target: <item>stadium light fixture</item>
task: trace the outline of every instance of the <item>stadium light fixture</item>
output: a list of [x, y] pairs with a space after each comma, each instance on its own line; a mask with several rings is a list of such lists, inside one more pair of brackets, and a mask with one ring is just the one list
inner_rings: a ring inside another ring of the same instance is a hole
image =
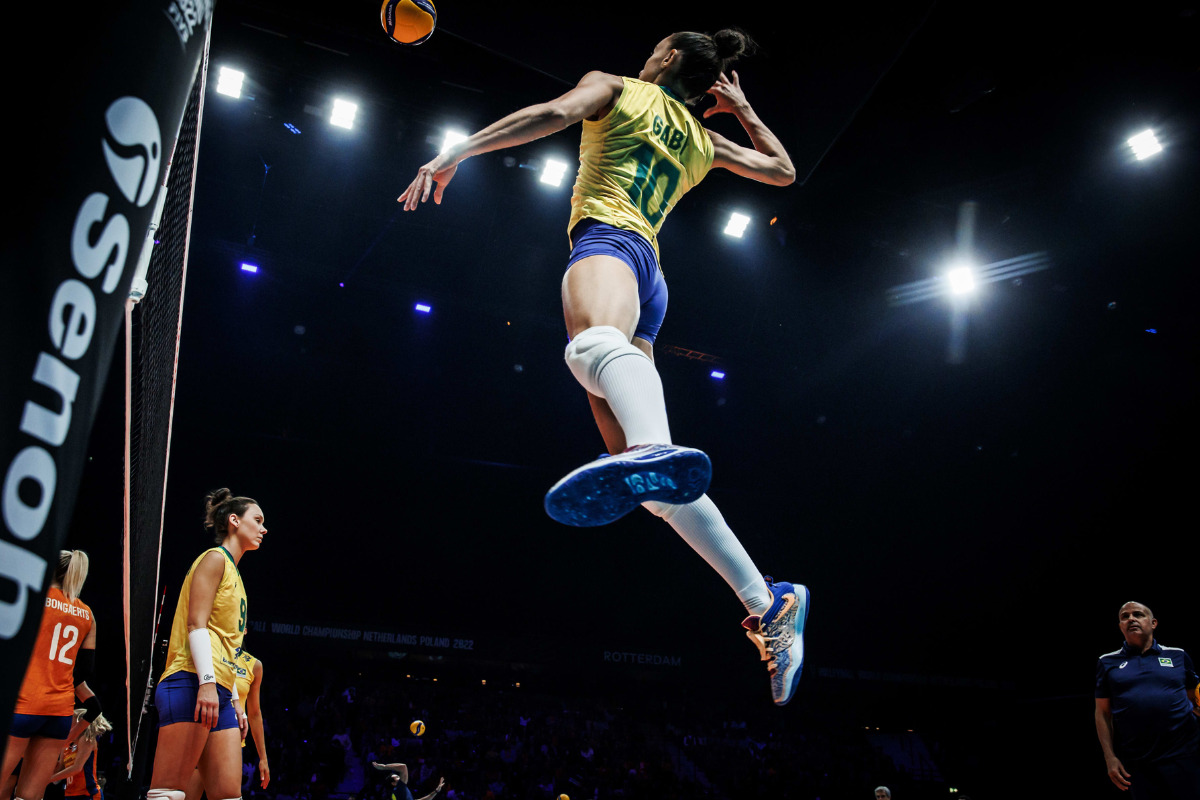
[[952, 294], [960, 296], [968, 294], [975, 290], [976, 284], [974, 274], [971, 268], [967, 266], [957, 266], [950, 269], [946, 274], [946, 279]]
[[259, 269], [258, 265], [253, 264], [248, 262], [242, 262], [239, 268], [243, 271], [251, 273], [257, 273]]
[[744, 235], [745, 230], [750, 221], [750, 217], [739, 213], [732, 213], [729, 221], [724, 231], [725, 234], [733, 237], [740, 238]]
[[347, 129], [352, 129], [356, 115], [358, 106], [354, 103], [340, 98], [335, 98], [333, 102], [333, 109], [330, 119], [330, 123], [335, 126]]
[[445, 152], [449, 148], [455, 144], [464, 141], [468, 138], [467, 134], [457, 130], [447, 130], [444, 136], [442, 145], [439, 153]]
[[547, 159], [544, 164], [542, 173], [539, 182], [555, 186], [560, 186], [569, 166], [564, 162], [553, 159]]
[[1153, 130], [1148, 129], [1128, 139], [1127, 143], [1133, 152], [1137, 160], [1143, 160], [1162, 151], [1163, 148], [1157, 139]]
[[237, 99], [241, 97], [241, 91], [245, 76], [244, 72], [223, 66], [219, 69], [216, 91], [220, 94]]
[[723, 380], [726, 376], [724, 372], [719, 370], [715, 370], [710, 373], [710, 377], [716, 380]]
[[414, 307], [417, 312], [428, 314], [432, 311], [431, 306], [426, 304], [418, 303]]

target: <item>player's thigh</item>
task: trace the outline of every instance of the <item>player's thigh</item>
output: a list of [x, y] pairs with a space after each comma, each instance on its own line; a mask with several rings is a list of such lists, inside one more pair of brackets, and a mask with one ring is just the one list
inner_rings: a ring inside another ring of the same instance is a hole
[[188, 782], [185, 790], [186, 800], [200, 800], [204, 792], [204, 785], [199, 768], [192, 770], [192, 775]]
[[156, 747], [151, 782], [151, 788], [184, 791], [211, 735], [208, 728], [202, 724], [189, 722], [177, 722], [158, 728], [158, 742]]
[[24, 800], [40, 800], [57, 763], [57, 759], [65, 744], [65, 740], [36, 736], [31, 738], [25, 752], [16, 788], [16, 795]]
[[629, 265], [616, 257], [604, 255], [594, 255], [575, 261], [563, 277], [562, 292], [564, 312], [568, 333], [572, 338], [585, 329], [597, 326], [609, 326], [618, 328], [628, 337], [632, 337], [640, 316], [640, 307], [637, 279]]
[[0, 779], [6, 779], [11, 776], [17, 765], [21, 760], [29, 743], [30, 739], [16, 736], [7, 736], [2, 763], [0, 767]]
[[211, 732], [199, 761], [199, 770], [206, 794], [210, 800], [219, 800], [239, 797], [241, 793], [242, 769], [241, 734], [237, 727]]

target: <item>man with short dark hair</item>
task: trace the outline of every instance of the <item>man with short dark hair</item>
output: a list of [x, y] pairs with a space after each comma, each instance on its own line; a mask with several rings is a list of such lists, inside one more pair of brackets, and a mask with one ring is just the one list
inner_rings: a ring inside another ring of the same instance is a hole
[[889, 788], [883, 785], [876, 787], [874, 793], [876, 800], [891, 800], [892, 795]]
[[1192, 659], [1183, 649], [1161, 646], [1153, 636], [1158, 622], [1145, 604], [1130, 601], [1119, 609], [1119, 627], [1126, 641], [1120, 649], [1100, 656], [1097, 664], [1095, 722], [1111, 781], [1122, 791], [1131, 790], [1135, 800], [1195, 800], [1200, 797], [1200, 727], [1195, 718], [1200, 715], [1200, 697], [1197, 693], [1199, 681]]

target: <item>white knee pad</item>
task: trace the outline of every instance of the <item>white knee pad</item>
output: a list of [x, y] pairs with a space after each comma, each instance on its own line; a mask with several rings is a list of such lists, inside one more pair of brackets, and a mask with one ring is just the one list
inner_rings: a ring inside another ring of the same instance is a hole
[[565, 352], [565, 360], [569, 368], [580, 384], [595, 396], [605, 397], [599, 385], [599, 375], [607, 364], [620, 357], [627, 356], [647, 357], [644, 353], [631, 343], [619, 329], [609, 326], [594, 326], [579, 333], [568, 345]]
[[187, 794], [183, 791], [172, 790], [166, 789], [150, 789], [147, 793], [147, 800], [185, 800]]

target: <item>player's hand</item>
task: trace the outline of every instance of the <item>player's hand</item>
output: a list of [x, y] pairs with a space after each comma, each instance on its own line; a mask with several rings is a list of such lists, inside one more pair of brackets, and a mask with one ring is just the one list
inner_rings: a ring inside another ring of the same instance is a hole
[[238, 724], [241, 737], [243, 741], [246, 739], [249, 731], [248, 715], [243, 712], [238, 712]]
[[259, 768], [261, 779], [260, 783], [262, 789], [266, 789], [270, 781], [270, 774], [269, 765], [267, 760], [265, 757], [259, 760]]
[[439, 780], [439, 784], [435, 787], [434, 792], [439, 793], [441, 792], [444, 786], [444, 777]]
[[419, 204], [427, 201], [432, 189], [435, 203], [440, 204], [445, 188], [452, 179], [457, 169], [457, 162], [440, 155], [420, 168], [416, 177], [397, 200], [402, 203], [405, 211], [415, 210]]
[[209, 729], [216, 725], [219, 717], [219, 701], [215, 682], [199, 686], [197, 694], [197, 701], [194, 713], [194, 720]]
[[706, 119], [718, 113], [731, 113], [736, 114], [749, 108], [749, 105], [741, 88], [737, 71], [731, 71], [732, 80], [723, 73], [718, 78], [716, 83], [706, 91], [717, 99], [716, 105], [705, 110], [702, 116]]
[[1124, 792], [1130, 788], [1130, 776], [1118, 758], [1114, 756], [1108, 760], [1108, 776], [1115, 786]]

